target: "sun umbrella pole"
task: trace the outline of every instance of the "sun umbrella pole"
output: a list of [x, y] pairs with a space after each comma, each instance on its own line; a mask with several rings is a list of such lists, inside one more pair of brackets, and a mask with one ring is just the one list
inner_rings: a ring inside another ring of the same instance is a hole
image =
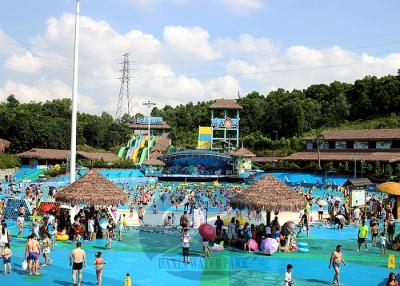
[[271, 219], [271, 211], [269, 210], [267, 210], [266, 217], [266, 225], [270, 225]]

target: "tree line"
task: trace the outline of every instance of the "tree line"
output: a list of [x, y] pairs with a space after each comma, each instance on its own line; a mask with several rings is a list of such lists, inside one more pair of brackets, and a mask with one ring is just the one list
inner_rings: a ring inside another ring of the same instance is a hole
[[[71, 99], [59, 99], [42, 103], [21, 103], [16, 99], [14, 95], [10, 95], [5, 102], [0, 102], [0, 138], [7, 139], [12, 143], [10, 149], [11, 152], [16, 153], [28, 150], [32, 148], [70, 149], [71, 115]], [[117, 145], [126, 141], [129, 130], [127, 125], [114, 120], [110, 114], [103, 112], [100, 116], [83, 113], [78, 113], [77, 128], [77, 143], [81, 145], [88, 145], [100, 149], [109, 150]]]
[[[236, 100], [243, 108], [240, 114], [240, 135], [246, 146], [254, 150], [275, 149], [302, 149], [300, 138], [306, 133], [325, 128], [334, 128], [345, 125], [355, 127], [354, 122], [368, 128], [400, 127], [400, 73], [396, 75], [389, 75], [381, 77], [367, 76], [351, 84], [336, 81], [329, 84], [316, 84], [302, 90], [290, 90], [280, 89], [264, 94], [253, 92]], [[34, 147], [44, 148], [70, 149], [71, 102], [68, 98], [38, 103], [21, 103], [11, 94], [5, 102], [0, 102], [0, 138], [12, 141], [11, 152], [21, 152]], [[193, 147], [197, 146], [198, 126], [210, 126], [210, 112], [208, 108], [212, 101], [182, 104], [175, 107], [167, 105], [161, 109], [155, 107], [152, 111], [152, 116], [161, 116], [172, 126], [171, 139], [176, 147]], [[120, 122], [115, 120], [110, 114], [103, 112], [100, 116], [83, 113], [78, 113], [77, 135], [78, 143], [106, 150], [113, 150], [117, 145], [125, 143], [130, 132], [126, 123], [133, 119], [126, 114]]]
[[[300, 137], [307, 133], [315, 133], [315, 129], [334, 128], [354, 122], [361, 122], [370, 121], [369, 128], [392, 127], [400, 127], [398, 116], [400, 112], [400, 73], [397, 75], [388, 75], [379, 78], [375, 76], [367, 76], [356, 81], [352, 84], [335, 81], [329, 84], [316, 84], [302, 90], [295, 89], [291, 91], [283, 89], [272, 91], [264, 95], [257, 92], [253, 92], [244, 97], [240, 97], [236, 100], [243, 108], [240, 114], [240, 135], [246, 145], [256, 150], [274, 148], [278, 146], [298, 146], [297, 141], [294, 145], [284, 141], [273, 143], [271, 139]], [[163, 117], [173, 128], [172, 136], [177, 145], [196, 145], [198, 126], [210, 126], [209, 102], [203, 102], [183, 104], [174, 107], [167, 105], [163, 109], [154, 108], [152, 114]], [[388, 118], [382, 120], [382, 116]]]

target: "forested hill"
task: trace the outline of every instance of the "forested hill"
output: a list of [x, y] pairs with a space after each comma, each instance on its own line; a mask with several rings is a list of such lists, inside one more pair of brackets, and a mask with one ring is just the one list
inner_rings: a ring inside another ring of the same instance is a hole
[[[33, 148], [70, 149], [71, 111], [71, 101], [68, 99], [50, 101], [43, 103], [19, 103], [12, 95], [8, 97], [6, 102], [0, 103], [0, 138], [9, 140], [12, 143], [10, 152], [20, 152]], [[104, 112], [99, 116], [82, 113], [78, 113], [77, 136], [78, 144], [86, 144], [94, 147], [108, 150], [121, 143], [126, 142], [126, 138], [129, 133], [127, 125], [114, 121], [113, 117]]]
[[[321, 84], [313, 85], [303, 90], [289, 90], [279, 89], [265, 95], [255, 92], [240, 98], [236, 101], [244, 108], [241, 112], [240, 127], [241, 138], [258, 133], [268, 138], [282, 137], [289, 138], [302, 135], [313, 130], [324, 128], [333, 128], [356, 121], [363, 121], [393, 115], [387, 125], [384, 119], [379, 119], [383, 127], [400, 127], [397, 120], [392, 117], [400, 114], [400, 76], [389, 75], [380, 78], [373, 76], [368, 76], [351, 84], [334, 81], [330, 84]], [[198, 125], [210, 125], [210, 115], [207, 109], [210, 102], [201, 102], [196, 104], [190, 103], [174, 107], [166, 106], [162, 109], [153, 109], [153, 115], [164, 117], [174, 129], [173, 135], [177, 145], [196, 145]], [[372, 123], [368, 126], [379, 127]]]
[[[245, 143], [254, 149], [258, 149], [257, 144], [261, 144], [263, 149], [272, 144], [283, 146], [297, 144], [298, 140], [292, 139], [289, 144], [284, 140], [280, 140], [274, 143], [271, 138], [289, 138], [301, 136], [305, 133], [322, 128], [335, 128], [339, 126], [362, 127], [400, 127], [398, 116], [400, 112], [400, 76], [389, 75], [381, 78], [370, 76], [356, 81], [352, 84], [338, 82], [334, 82], [328, 85], [324, 84], [313, 85], [303, 90], [295, 90], [289, 91], [282, 89], [277, 90], [264, 95], [254, 92], [238, 99], [238, 103], [244, 107], [241, 112], [240, 127], [241, 137]], [[12, 142], [12, 152], [20, 152], [34, 147], [41, 148], [52, 148], [69, 149], [70, 140], [71, 104], [69, 99], [56, 100], [43, 103], [20, 103], [11, 95], [6, 102], [0, 103], [0, 138], [6, 139]], [[162, 116], [172, 127], [171, 136], [175, 145], [183, 147], [196, 146], [198, 126], [210, 126], [210, 115], [208, 107], [211, 102], [201, 102], [196, 104], [190, 103], [173, 107], [167, 105], [161, 109], [153, 109], [152, 116]], [[78, 113], [78, 144], [85, 144], [98, 148], [109, 150], [118, 145], [126, 142], [129, 131], [127, 125], [115, 121], [110, 114], [103, 112], [100, 116]]]

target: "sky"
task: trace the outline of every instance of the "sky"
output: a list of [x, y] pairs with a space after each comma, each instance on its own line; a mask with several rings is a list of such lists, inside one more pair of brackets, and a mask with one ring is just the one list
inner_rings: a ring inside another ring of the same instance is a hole
[[[99, 114], [103, 111], [115, 115], [120, 86], [122, 54], [129, 53], [131, 77], [130, 87], [133, 98], [133, 112], [145, 112], [144, 101], [151, 100], [160, 107], [220, 98], [237, 98], [238, 94], [244, 95], [254, 90], [264, 94], [277, 88], [302, 89], [312, 84], [329, 83], [336, 80], [350, 82], [368, 75], [380, 76], [397, 73], [400, 66], [400, 23], [400, 1], [344, 0], [164, 0], [80, 0], [81, 4], [79, 57], [78, 105], [79, 111]], [[0, 2], [0, 101], [4, 100], [12, 93], [22, 102], [41, 101], [71, 97], [75, 10], [75, 0], [15, 0]]]

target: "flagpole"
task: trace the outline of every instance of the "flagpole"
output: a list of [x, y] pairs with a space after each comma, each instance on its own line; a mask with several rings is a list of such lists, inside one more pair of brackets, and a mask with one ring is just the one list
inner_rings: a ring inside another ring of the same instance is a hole
[[80, 0], [76, 0], [76, 6], [75, 29], [74, 52], [73, 77], [73, 82], [72, 105], [72, 109], [71, 132], [71, 147], [70, 156], [71, 154], [70, 163], [70, 183], [74, 182], [76, 178], [76, 142], [77, 120], [77, 101], [78, 79], [78, 58], [79, 36], [79, 24], [80, 4]]

